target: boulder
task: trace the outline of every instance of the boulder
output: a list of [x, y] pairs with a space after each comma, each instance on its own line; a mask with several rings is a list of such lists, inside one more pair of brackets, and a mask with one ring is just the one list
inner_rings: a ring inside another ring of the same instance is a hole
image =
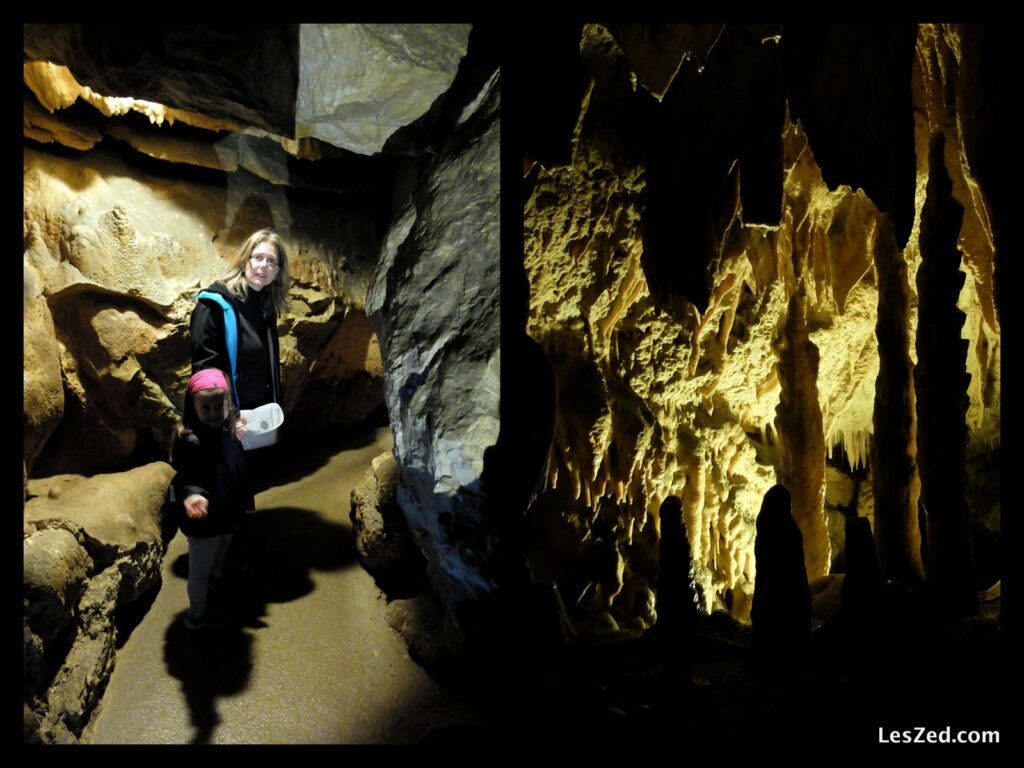
[[356, 547], [362, 566], [373, 575], [389, 594], [413, 587], [417, 572], [422, 572], [423, 559], [416, 546], [396, 499], [397, 468], [393, 453], [385, 452], [374, 459], [361, 484], [352, 490], [350, 517], [355, 535]]
[[73, 534], [66, 529], [40, 529], [24, 539], [23, 554], [23, 577], [26, 613], [26, 646], [29, 645], [29, 630], [44, 645], [56, 638], [74, 618], [74, 613], [94, 564], [92, 559]]
[[98, 567], [105, 567], [116, 562], [123, 577], [120, 600], [132, 601], [159, 581], [163, 549], [161, 534], [161, 508], [174, 471], [167, 462], [155, 462], [124, 472], [77, 479], [64, 477], [29, 482], [29, 493], [37, 495], [26, 503], [25, 516], [29, 524], [37, 528], [53, 528], [74, 531]]

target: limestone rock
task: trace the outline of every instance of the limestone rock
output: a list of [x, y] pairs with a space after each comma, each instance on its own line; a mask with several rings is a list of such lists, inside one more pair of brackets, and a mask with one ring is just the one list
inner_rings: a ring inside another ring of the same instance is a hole
[[32, 90], [39, 104], [52, 114], [56, 110], [62, 109], [71, 105], [78, 99], [83, 89], [67, 68], [47, 61], [24, 61], [24, 82]]
[[470, 29], [469, 25], [385, 24], [325, 24], [321, 25], [301, 25], [299, 47], [301, 52], [295, 122], [295, 137], [315, 136], [336, 146], [369, 155], [379, 152], [394, 131], [423, 115], [438, 96], [448, 88], [466, 51]]
[[845, 571], [845, 539], [846, 515], [835, 508], [826, 505], [824, 509], [825, 524], [829, 541], [831, 557], [830, 568], [830, 573], [835, 572], [839, 573]]
[[862, 189], [878, 208], [890, 216], [899, 248], [909, 241], [914, 217], [914, 171], [911, 151], [913, 116], [910, 76], [913, 65], [916, 30], [913, 24], [883, 25], [834, 25], [817, 28], [787, 27], [781, 37], [781, 50], [786, 64], [788, 109], [794, 121], [799, 120], [810, 136], [827, 185], [833, 189], [843, 184]]
[[355, 487], [351, 494], [350, 518], [355, 536], [356, 547], [362, 566], [378, 579], [378, 583], [403, 589], [403, 582], [415, 580], [417, 569], [422, 570], [423, 560], [414, 542], [396, 498], [397, 484], [397, 466], [392, 452], [386, 452], [374, 459], [361, 484]]
[[455, 656], [452, 645], [459, 641], [449, 633], [444, 604], [432, 593], [428, 591], [412, 598], [394, 600], [388, 603], [386, 614], [388, 624], [402, 636], [409, 649], [410, 656], [434, 674], [452, 673]]
[[[525, 173], [524, 256], [530, 296], [526, 327], [554, 368], [558, 407], [546, 484], [526, 518], [526, 550], [531, 572], [543, 583], [554, 582], [577, 629], [607, 613], [622, 627], [642, 612], [641, 601], [625, 606], [648, 587], [644, 567], [657, 543], [645, 537], [661, 500], [673, 493], [683, 498], [697, 584], [706, 610], [754, 587], [752, 518], [782, 466], [786, 439], [806, 427], [806, 506], [818, 548], [816, 572], [828, 568], [827, 548], [841, 552], [845, 517], [834, 510], [826, 532], [820, 493], [828, 493], [831, 507], [853, 503], [851, 482], [817, 482], [827, 455], [846, 477], [868, 465], [880, 354], [875, 332], [882, 281], [872, 260], [886, 226], [880, 208], [896, 216], [897, 243], [911, 237], [904, 254], [910, 279], [909, 334], [917, 331], [917, 235], [928, 173], [927, 140], [937, 126], [948, 136], [944, 155], [957, 200], [968, 209], [960, 235], [968, 279], [958, 302], [967, 316], [970, 440], [980, 450], [998, 423], [998, 318], [991, 312], [987, 247], [996, 191], [982, 189], [969, 170], [970, 136], [984, 121], [982, 89], [967, 85], [983, 81], [984, 52], [974, 47], [985, 31], [969, 25], [920, 25], [914, 57], [912, 28], [829, 30], [817, 41], [814, 32], [752, 27], [724, 32], [701, 61], [696, 29], [614, 24], [584, 26], [573, 65], [585, 67], [590, 79], [581, 101], [565, 90], [563, 100], [577, 108], [569, 164], [551, 163]], [[780, 352], [776, 343], [800, 285], [805, 293], [806, 341], [818, 349], [817, 373], [801, 376], [806, 387], [797, 396], [776, 370]], [[736, 133], [723, 168], [702, 155], [707, 124], [693, 126], [684, 108], [703, 96], [717, 107], [740, 100], [718, 142], [754, 107], [751, 130], [764, 138], [763, 146], [745, 128]], [[697, 186], [698, 207], [664, 193], [665, 159], [705, 175], [703, 183], [676, 173], [675, 180]], [[822, 137], [843, 113], [834, 107], [836, 92], [849, 93], [865, 108], [858, 120]], [[785, 385], [788, 399], [806, 409], [781, 437], [773, 422]], [[884, 54], [847, 73], [839, 55], [861, 43]], [[873, 71], [897, 63], [912, 76], [873, 93]], [[917, 134], [917, 196], [911, 190], [907, 152], [896, 148], [908, 145], [912, 118]], [[873, 521], [875, 501], [867, 472], [855, 499], [859, 514]], [[771, 94], [800, 97], [790, 114], [752, 106]], [[621, 564], [587, 559], [594, 541], [619, 549]], [[901, 136], [872, 158], [864, 137], [889, 133]], [[771, 164], [781, 149], [782, 179], [749, 159]], [[781, 216], [769, 221], [769, 205], [781, 200]], [[821, 61], [829, 77], [800, 59]], [[868, 131], [851, 128], [873, 114]], [[706, 258], [691, 257], [703, 241]]]
[[252, 126], [290, 137], [294, 127], [296, 80], [298, 68], [299, 35], [297, 25], [262, 25], [250, 28], [192, 24], [188, 25], [46, 24], [25, 24], [23, 42], [26, 59], [65, 65], [80, 84], [105, 95], [127, 96]]
[[829, 574], [814, 581], [810, 586], [812, 597], [812, 621], [819, 622], [824, 622], [834, 617], [839, 613], [842, 602], [842, 593], [844, 578], [844, 574]]
[[916, 343], [918, 363], [914, 370], [918, 431], [918, 465], [920, 470], [921, 498], [927, 512], [928, 565], [927, 585], [943, 615], [957, 620], [976, 612], [978, 605], [970, 540], [969, 510], [966, 497], [967, 391], [970, 376], [966, 371], [967, 343], [961, 336], [965, 315], [955, 304], [966, 277], [959, 269], [960, 256], [955, 244], [962, 224], [963, 208], [952, 195], [952, 182], [946, 171], [944, 157], [945, 135], [936, 131], [930, 143], [927, 195], [922, 214], [920, 241], [922, 263], [916, 277], [921, 301]]
[[808, 584], [827, 574], [830, 566], [830, 546], [823, 513], [825, 452], [821, 413], [817, 395], [819, 355], [817, 347], [806, 337], [805, 298], [802, 288], [792, 297], [780, 345], [778, 375], [782, 385], [775, 423], [780, 443], [780, 479], [792, 495], [792, 516], [801, 530]]
[[882, 578], [916, 586], [924, 582], [924, 572], [920, 553], [921, 539], [918, 521], [920, 486], [916, 461], [916, 431], [914, 407], [913, 369], [909, 352], [909, 288], [905, 261], [895, 248], [895, 241], [887, 226], [883, 226], [876, 243], [875, 262], [880, 286], [877, 336], [879, 340], [879, 374], [876, 385], [872, 471], [876, 509], [875, 539]]
[[74, 743], [80, 735], [113, 669], [116, 634], [113, 625], [113, 615], [121, 585], [121, 572], [116, 565], [108, 568], [90, 581], [79, 605], [80, 618], [71, 647], [48, 692], [46, 714], [40, 726], [44, 741], [59, 743]]
[[657, 98], [663, 98], [684, 60], [693, 59], [702, 67], [706, 57], [722, 32], [722, 24], [664, 24], [648, 25], [626, 24], [611, 24], [608, 28], [625, 52], [628, 61], [638, 80]]
[[825, 471], [825, 505], [833, 508], [848, 507], [854, 500], [855, 486], [853, 477], [827, 464]]
[[[962, 336], [968, 340], [967, 366], [969, 375], [967, 419], [972, 441], [992, 443], [998, 439], [1001, 344], [1000, 323], [996, 300], [998, 284], [994, 277], [998, 259], [996, 210], [999, 200], [993, 189], [981, 186], [981, 176], [992, 173], [990, 135], [996, 120], [991, 111], [994, 90], [980, 80], [986, 69], [987, 55], [984, 48], [985, 25], [957, 24], [920, 24], [918, 30], [913, 75], [918, 182], [918, 207], [923, 206], [929, 171], [929, 142], [936, 129], [946, 137], [942, 157], [952, 185], [952, 198], [964, 208], [957, 242], [966, 282], [958, 297], [958, 306], [966, 315]], [[915, 241], [907, 249], [912, 282], [920, 254]]]
[[[25, 203], [26, 219], [26, 334], [34, 343], [26, 346], [26, 455], [33, 470], [36, 454], [43, 453], [37, 473], [109, 471], [166, 454], [189, 368], [188, 322], [197, 290], [223, 274], [238, 243], [259, 226], [283, 223], [292, 248], [292, 309], [279, 328], [286, 347], [291, 333], [302, 353], [284, 361], [286, 413], [303, 403], [301, 386], [346, 310], [364, 305], [378, 239], [372, 223], [355, 210], [310, 203], [294, 231], [287, 229], [292, 217], [284, 193], [252, 176], [240, 177], [227, 186], [170, 180], [132, 170], [113, 154], [95, 151], [73, 162], [26, 149]], [[355, 424], [383, 402], [383, 389], [366, 327], [353, 314], [339, 341], [347, 368], [338, 387], [327, 387], [318, 403], [332, 396], [327, 420], [308, 419], [306, 425], [314, 431]], [[46, 324], [46, 304], [58, 320], [54, 339]], [[327, 366], [313, 380], [334, 381], [334, 370]], [[371, 369], [356, 370], [355, 346]], [[260, 213], [251, 200], [272, 201]], [[64, 382], [58, 390], [57, 377], [62, 368]]]
[[133, 600], [159, 581], [163, 549], [161, 537], [161, 509], [167, 488], [175, 472], [166, 462], [156, 462], [124, 472], [86, 478], [68, 487], [53, 499], [50, 495], [31, 498], [26, 505], [25, 515], [28, 522], [38, 528], [49, 527], [80, 531], [90, 555], [102, 568], [117, 561], [124, 579], [120, 586], [122, 600]]
[[[64, 411], [64, 396], [60, 363], [60, 352], [49, 306], [42, 295], [25, 296], [24, 313], [23, 378], [24, 456], [27, 471], [31, 468], [35, 458], [60, 421]], [[26, 265], [26, 282], [34, 270]]]
[[114, 123], [104, 128], [104, 133], [113, 138], [127, 143], [139, 151], [154, 158], [219, 170], [234, 171], [238, 169], [238, 136], [229, 136], [216, 143], [209, 144], [183, 140], [170, 136], [162, 136], [136, 130], [125, 124]]
[[37, 104], [26, 97], [24, 105], [24, 136], [44, 144], [57, 143], [79, 150], [90, 149], [103, 139], [103, 135], [91, 125], [83, 121], [51, 116], [42, 111]]
[[38, 744], [43, 743], [39, 735], [40, 717], [26, 702], [23, 707], [23, 736], [25, 744]]
[[29, 700], [49, 681], [49, 673], [44, 653], [45, 649], [42, 641], [30, 628], [26, 619], [24, 623], [23, 660], [23, 668], [24, 674], [23, 687], [24, 699]]
[[[112, 619], [119, 604], [134, 600], [160, 581], [163, 552], [160, 517], [165, 493], [175, 471], [167, 463], [159, 462], [125, 472], [88, 478], [66, 475], [27, 482], [29, 499], [25, 507], [26, 525], [34, 531], [25, 539], [24, 573], [25, 591], [26, 704], [34, 702], [36, 724], [33, 738], [48, 743], [75, 743], [98, 700], [113, 667], [116, 634]], [[45, 693], [39, 689], [45, 681], [51, 681]]]
[[497, 84], [492, 82], [480, 107], [460, 128], [411, 199], [416, 212], [405, 211], [385, 239], [384, 251], [368, 296], [367, 312], [378, 331], [384, 364], [385, 394], [395, 441], [394, 453], [399, 466], [398, 501], [426, 559], [430, 580], [449, 608], [462, 602], [486, 601], [499, 586], [496, 531], [484, 508], [484, 451], [497, 441], [499, 419], [499, 141]]
[[[303, 393], [292, 407], [289, 423], [303, 431], [314, 432], [349, 428], [361, 422], [383, 404], [383, 367], [378, 339], [365, 313], [353, 308], [343, 318], [326, 341], [316, 345], [317, 353], [302, 369], [309, 368], [299, 387], [292, 389]], [[313, 335], [312, 329], [303, 328], [303, 332]]]
[[30, 632], [45, 646], [58, 636], [74, 619], [79, 599], [86, 586], [87, 578], [93, 568], [93, 560], [71, 532], [61, 529], [42, 529], [25, 538], [23, 552], [23, 578], [26, 602], [26, 645]]

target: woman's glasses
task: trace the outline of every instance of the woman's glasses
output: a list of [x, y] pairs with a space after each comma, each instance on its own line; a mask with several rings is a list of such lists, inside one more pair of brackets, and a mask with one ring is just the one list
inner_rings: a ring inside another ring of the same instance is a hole
[[250, 261], [255, 265], [262, 264], [266, 264], [267, 268], [276, 269], [279, 267], [279, 262], [274, 256], [270, 256], [259, 254], [255, 254], [250, 257]]

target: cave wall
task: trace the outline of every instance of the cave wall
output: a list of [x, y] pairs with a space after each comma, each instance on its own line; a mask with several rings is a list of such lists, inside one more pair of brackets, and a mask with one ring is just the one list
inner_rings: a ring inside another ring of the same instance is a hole
[[[535, 581], [554, 584], [578, 630], [642, 631], [652, 624], [657, 578], [657, 509], [669, 493], [681, 496], [694, 560], [692, 575], [705, 611], [721, 608], [745, 620], [754, 583], [753, 525], [765, 491], [778, 480], [796, 487], [793, 512], [801, 527], [810, 581], [842, 563], [842, 517], [854, 508], [874, 519], [870, 455], [879, 354], [876, 333], [880, 291], [873, 259], [882, 233], [902, 251], [909, 288], [906, 342], [916, 363], [918, 231], [928, 173], [927, 150], [931, 132], [944, 131], [954, 198], [966, 209], [958, 243], [966, 279], [957, 304], [966, 315], [968, 454], [991, 455], [999, 443], [999, 324], [992, 273], [991, 195], [970, 172], [970, 125], [979, 119], [967, 95], [979, 86], [974, 63], [984, 37], [977, 28], [946, 25], [809, 30], [769, 24], [735, 30], [686, 25], [584, 25], [576, 39], [585, 82], [566, 81], [561, 96], [579, 105], [575, 127], [556, 123], [525, 164], [524, 254], [530, 293], [526, 327], [554, 367], [558, 405], [545, 490], [526, 513], [526, 552]], [[715, 134], [711, 145], [686, 111], [735, 118], [762, 138]], [[748, 104], [767, 98], [774, 107], [753, 119]], [[990, 515], [991, 496], [973, 501], [977, 515]], [[892, 63], [882, 78], [879, 61]]]
[[[36, 24], [24, 28], [24, 188], [25, 462], [30, 475], [123, 469], [165, 455], [189, 371], [188, 321], [197, 291], [226, 272], [238, 246], [255, 228], [274, 227], [289, 246], [291, 284], [288, 313], [279, 318], [285, 414], [294, 432], [321, 432], [354, 426], [384, 404], [380, 344], [363, 308], [383, 234], [392, 217], [396, 177], [415, 176], [429, 152], [429, 130], [440, 122], [432, 107], [452, 84], [468, 47], [469, 25], [96, 26]], [[339, 91], [337, 72], [360, 69], [362, 79]]]
[[[61, 370], [61, 379], [34, 373], [26, 381], [27, 393], [54, 403], [63, 400], [62, 419], [25, 414], [42, 427], [26, 429], [26, 462], [40, 473], [87, 472], [124, 467], [138, 451], [169, 446], [176, 408], [180, 408], [190, 368], [188, 324], [196, 292], [226, 271], [246, 233], [267, 225], [282, 232], [290, 248], [292, 281], [289, 314], [280, 319], [286, 412], [299, 423], [310, 410], [319, 417], [308, 422], [324, 430], [354, 424], [381, 402], [380, 366], [371, 360], [326, 357], [315, 367], [322, 352], [356, 330], [379, 238], [371, 221], [358, 207], [302, 202], [302, 214], [293, 215], [286, 192], [250, 175], [229, 181], [148, 173], [128, 164], [122, 156], [97, 147], [82, 157], [65, 157], [25, 147], [26, 305], [37, 309], [25, 318], [26, 334], [41, 337], [26, 347], [26, 368]], [[304, 383], [332, 374], [348, 380], [359, 374], [376, 378], [378, 393], [370, 393], [364, 413], [345, 413], [330, 396], [305, 396]], [[364, 348], [372, 338], [363, 321]], [[91, 450], [81, 451], [82, 438], [88, 438]]]
[[453, 653], [475, 653], [493, 629], [485, 616], [502, 586], [500, 571], [501, 547], [497, 513], [488, 501], [489, 489], [485, 471], [485, 453], [496, 444], [499, 430], [500, 366], [500, 79], [496, 69], [464, 106], [452, 135], [413, 191], [405, 207], [387, 234], [365, 307], [381, 341], [387, 408], [395, 439], [394, 452], [398, 468], [397, 501], [427, 564], [428, 579], [445, 608], [443, 635]]

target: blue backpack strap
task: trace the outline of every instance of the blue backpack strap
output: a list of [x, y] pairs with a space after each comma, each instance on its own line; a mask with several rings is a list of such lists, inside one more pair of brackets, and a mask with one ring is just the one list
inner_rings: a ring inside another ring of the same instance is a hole
[[235, 404], [239, 406], [240, 402], [237, 391], [237, 351], [238, 341], [237, 320], [233, 306], [222, 295], [207, 291], [201, 291], [195, 299], [208, 299], [220, 305], [224, 313], [225, 325], [225, 340], [231, 369], [230, 373]]

